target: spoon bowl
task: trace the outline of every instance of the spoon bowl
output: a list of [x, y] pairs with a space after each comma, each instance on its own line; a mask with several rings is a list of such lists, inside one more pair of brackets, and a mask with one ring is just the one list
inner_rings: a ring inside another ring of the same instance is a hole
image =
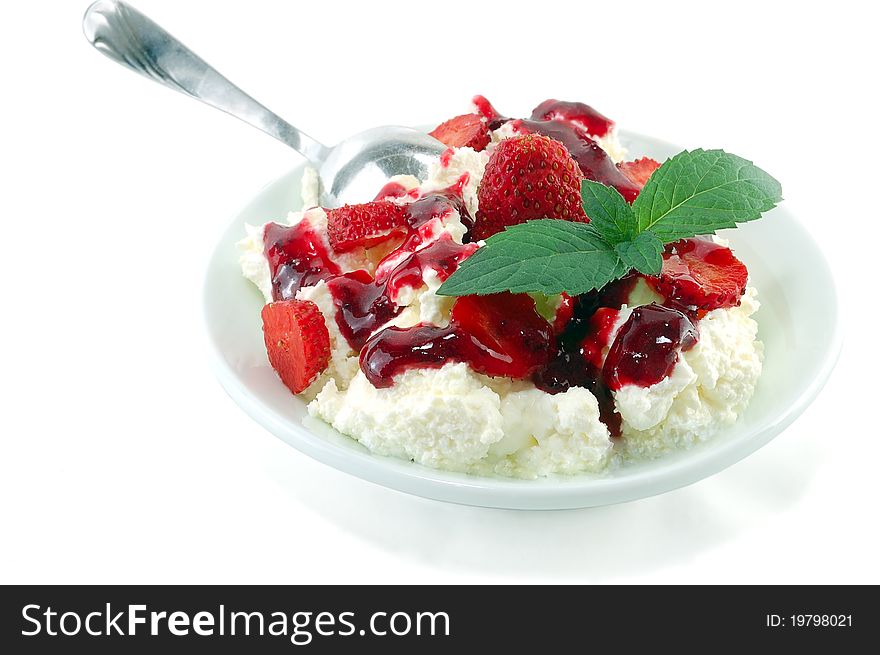
[[335, 146], [318, 169], [319, 175], [324, 182], [321, 198], [324, 206], [338, 206], [372, 199], [394, 174], [411, 174], [421, 180], [427, 179], [430, 165], [435, 162], [446, 146], [423, 132], [411, 128], [399, 126], [385, 126], [370, 129], [348, 138]]

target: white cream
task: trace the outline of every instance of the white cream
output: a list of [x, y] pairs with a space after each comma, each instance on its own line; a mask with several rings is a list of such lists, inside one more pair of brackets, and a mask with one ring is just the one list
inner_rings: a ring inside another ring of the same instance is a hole
[[322, 313], [329, 334], [331, 358], [327, 368], [321, 376], [313, 382], [310, 388], [312, 395], [322, 388], [327, 381], [332, 378], [340, 389], [346, 389], [349, 382], [358, 371], [358, 353], [354, 352], [341, 332], [335, 319], [336, 310], [333, 298], [329, 288], [325, 281], [320, 281], [314, 286], [301, 288], [296, 295], [296, 299], [310, 301], [314, 303]]
[[598, 403], [589, 391], [578, 388], [553, 396], [533, 388], [499, 394], [485, 377], [474, 373], [465, 363], [449, 363], [438, 369], [410, 369], [396, 377], [393, 386], [377, 390], [360, 371], [352, 381], [347, 393], [341, 393], [333, 381], [329, 382], [308, 407], [310, 414], [326, 421], [342, 433], [350, 435], [374, 452], [409, 459], [427, 466], [474, 473], [489, 473], [528, 478], [551, 474], [601, 470], [606, 466], [613, 448], [607, 429], [599, 420]]
[[625, 161], [628, 153], [628, 151], [620, 142], [616, 125], [605, 136], [599, 137], [592, 137], [616, 164]]
[[485, 458], [491, 445], [503, 438], [500, 410], [500, 399], [465, 363], [447, 365], [440, 369], [410, 369], [396, 378], [393, 386], [381, 389], [374, 387], [360, 371], [353, 379], [346, 393], [341, 393], [333, 381], [329, 382], [308, 407], [310, 414], [326, 421], [339, 431], [352, 437], [376, 453], [398, 457], [432, 467], [464, 471]]
[[270, 267], [265, 255], [264, 237], [263, 237], [265, 225], [256, 226], [249, 224], [245, 224], [246, 237], [235, 244], [240, 251], [239, 262], [243, 276], [254, 284], [262, 294], [266, 303], [270, 303], [272, 299], [272, 284]]
[[645, 389], [624, 388], [615, 393], [615, 402], [623, 418], [622, 431], [622, 455], [626, 458], [652, 458], [711, 438], [722, 428], [733, 423], [744, 410], [753, 393], [762, 369], [763, 345], [757, 338], [757, 324], [751, 316], [759, 307], [756, 290], [749, 286], [739, 307], [712, 310], [698, 322], [699, 340], [691, 350], [682, 352], [670, 378]]
[[320, 178], [316, 169], [311, 166], [306, 166], [304, 170], [301, 182], [301, 191], [302, 207], [306, 209], [319, 206], [321, 189]]
[[485, 151], [478, 152], [469, 147], [453, 148], [453, 154], [447, 158], [442, 158], [430, 167], [428, 178], [422, 186], [423, 192], [448, 188], [458, 182], [464, 174], [469, 177], [463, 187], [463, 197], [470, 216], [475, 217], [478, 206], [477, 190], [482, 179], [489, 154]]

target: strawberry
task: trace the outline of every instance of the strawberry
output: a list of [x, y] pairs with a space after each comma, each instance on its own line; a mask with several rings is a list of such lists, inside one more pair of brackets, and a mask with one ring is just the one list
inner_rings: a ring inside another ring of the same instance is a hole
[[465, 114], [453, 118], [439, 125], [429, 134], [449, 147], [469, 147], [481, 152], [490, 142], [490, 136], [487, 124], [476, 114]]
[[295, 395], [306, 389], [327, 366], [330, 358], [330, 346], [329, 335], [323, 316], [317, 306], [310, 301], [294, 300], [282, 300], [265, 305], [262, 311], [264, 338], [269, 361], [283, 382]]
[[709, 310], [738, 305], [748, 280], [748, 271], [744, 264], [735, 257], [731, 250], [708, 239], [695, 237], [668, 244], [663, 255], [663, 264], [659, 276], [647, 278], [648, 282], [662, 295], [666, 296], [666, 303], [675, 307], [690, 310]]
[[618, 164], [619, 170], [630, 180], [641, 188], [644, 186], [653, 172], [660, 167], [660, 163], [650, 158], [645, 157], [631, 162], [622, 162]]
[[465, 296], [457, 299], [451, 311], [451, 324], [461, 329], [469, 338], [468, 343], [475, 349], [468, 358], [473, 368], [488, 375], [524, 378], [547, 363], [556, 350], [552, 326], [537, 312], [533, 298], [526, 294], [513, 294], [505, 292], [483, 296]]
[[558, 335], [562, 333], [568, 325], [574, 314], [574, 308], [575, 298], [563, 291], [560, 297], [560, 303], [553, 322], [553, 327], [554, 333]]
[[386, 240], [390, 235], [405, 227], [405, 206], [386, 200], [380, 200], [358, 205], [346, 205], [340, 208], [327, 210], [328, 220], [327, 228], [330, 245], [337, 252], [347, 252], [359, 247], [366, 248]]
[[528, 134], [503, 140], [495, 147], [487, 163], [482, 181], [478, 189], [479, 210], [476, 217], [473, 239], [484, 239], [510, 226], [520, 224], [532, 219], [551, 218], [582, 222], [588, 222], [581, 205], [580, 186], [583, 174], [564, 146], [557, 141], [538, 134]]

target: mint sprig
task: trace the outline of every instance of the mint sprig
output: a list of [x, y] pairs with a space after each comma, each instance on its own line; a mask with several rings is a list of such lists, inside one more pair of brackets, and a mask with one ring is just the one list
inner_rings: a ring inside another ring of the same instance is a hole
[[486, 244], [462, 263], [438, 290], [437, 294], [450, 296], [481, 295], [502, 292], [539, 292], [549, 295], [564, 292], [574, 295], [600, 288], [634, 269], [646, 275], [657, 275], [661, 270], [663, 245], [689, 237], [707, 234], [758, 218], [781, 201], [781, 186], [775, 179], [749, 161], [723, 151], [699, 149], [680, 153], [668, 160], [653, 173], [631, 207], [616, 189], [588, 180], [583, 181], [581, 191], [583, 208], [592, 221], [588, 224], [546, 219], [535, 220], [509, 228], [487, 239]]

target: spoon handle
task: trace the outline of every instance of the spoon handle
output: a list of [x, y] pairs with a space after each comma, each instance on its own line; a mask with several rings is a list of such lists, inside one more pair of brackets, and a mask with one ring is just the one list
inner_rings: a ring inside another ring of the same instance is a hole
[[276, 138], [300, 153], [314, 164], [320, 164], [329, 152], [328, 148], [285, 121], [241, 90], [157, 24], [127, 3], [117, 0], [99, 0], [88, 8], [83, 19], [83, 30], [90, 43], [103, 54], [133, 71], [232, 115]]

